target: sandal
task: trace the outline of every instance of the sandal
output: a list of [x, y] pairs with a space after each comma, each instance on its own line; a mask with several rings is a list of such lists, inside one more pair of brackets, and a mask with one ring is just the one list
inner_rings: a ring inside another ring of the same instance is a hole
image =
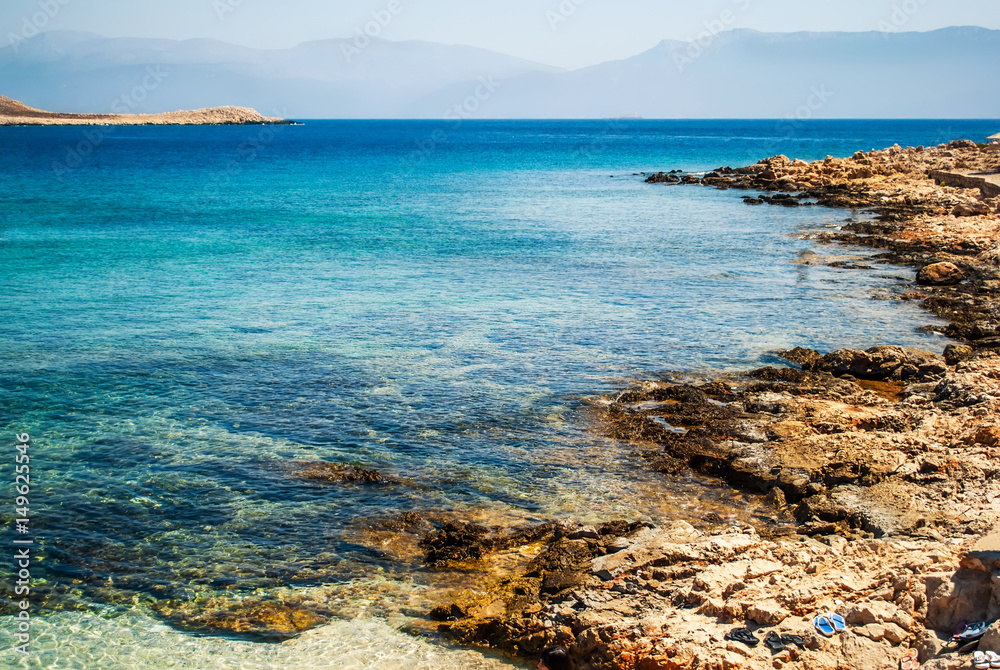
[[991, 651], [985, 651], [986, 655], [990, 663], [990, 668], [1000, 668], [1000, 655], [995, 652]]
[[990, 626], [990, 624], [986, 622], [975, 622], [967, 625], [963, 631], [952, 639], [958, 642], [963, 643], [972, 641], [982, 637]]
[[779, 652], [783, 650], [785, 646], [784, 642], [778, 634], [771, 630], [764, 639], [764, 644], [774, 651]]
[[819, 632], [826, 637], [832, 637], [836, 632], [832, 623], [824, 616], [816, 616], [813, 621], [814, 625]]
[[806, 643], [805, 639], [799, 635], [791, 634], [782, 634], [780, 637], [781, 641], [785, 646], [794, 645], [800, 648], [804, 648]]
[[832, 613], [827, 615], [828, 620], [831, 622], [836, 632], [842, 632], [846, 630], [846, 623], [844, 617], [836, 613]]
[[732, 640], [744, 643], [752, 647], [756, 647], [759, 644], [760, 640], [754, 636], [750, 630], [746, 628], [736, 628], [725, 635], [725, 640]]
[[919, 666], [917, 650], [912, 648], [907, 650], [907, 651], [900, 660], [900, 670], [916, 670]]
[[973, 657], [973, 661], [974, 667], [980, 670], [985, 670], [990, 668], [990, 663], [988, 658], [984, 652], [980, 651], [975, 651]]

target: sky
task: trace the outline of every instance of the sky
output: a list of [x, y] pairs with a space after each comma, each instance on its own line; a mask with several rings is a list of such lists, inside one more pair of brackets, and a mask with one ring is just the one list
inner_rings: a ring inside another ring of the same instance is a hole
[[811, 31], [925, 31], [954, 25], [974, 25], [1000, 30], [1000, 0], [695, 0], [436, 0], [168, 0], [3, 0], [0, 10], [0, 47], [11, 43], [10, 36], [35, 26], [44, 30], [83, 30], [111, 37], [212, 38], [255, 48], [287, 48], [306, 41], [350, 36], [366, 29], [390, 41], [414, 39], [476, 46], [551, 65], [573, 69], [638, 54], [665, 39], [690, 41], [707, 32], [741, 28], [772, 32]]

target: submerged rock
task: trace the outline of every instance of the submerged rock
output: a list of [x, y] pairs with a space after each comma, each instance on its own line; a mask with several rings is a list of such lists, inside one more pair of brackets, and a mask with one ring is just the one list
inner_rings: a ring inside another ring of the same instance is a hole
[[386, 476], [375, 470], [358, 467], [320, 461], [311, 462], [307, 461], [296, 461], [289, 464], [293, 471], [295, 476], [305, 479], [326, 482], [381, 484], [396, 483], [393, 478]]
[[262, 600], [250, 598], [214, 598], [207, 601], [176, 603], [159, 603], [153, 608], [172, 625], [183, 630], [216, 634], [234, 634], [267, 641], [282, 641], [323, 624], [329, 619], [330, 612], [318, 603], [302, 599], [274, 600]]
[[527, 545], [552, 535], [556, 529], [556, 525], [551, 523], [534, 526], [509, 529], [498, 527], [491, 527], [459, 521], [448, 521], [439, 528], [426, 534], [420, 542], [420, 547], [426, 551], [426, 565], [436, 567], [478, 560], [492, 553], [513, 547]]

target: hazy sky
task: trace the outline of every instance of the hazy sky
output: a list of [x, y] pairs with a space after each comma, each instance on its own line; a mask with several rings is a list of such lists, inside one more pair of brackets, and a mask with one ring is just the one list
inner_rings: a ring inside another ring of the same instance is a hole
[[[468, 0], [146, 0], [3, 0], [0, 10], [0, 45], [10, 44], [9, 33], [21, 34], [27, 20], [48, 29], [86, 30], [109, 36], [159, 37], [177, 39], [209, 37], [252, 47], [285, 48], [310, 40], [349, 36], [372, 20], [372, 12], [391, 18], [386, 27], [378, 27], [381, 37], [393, 40], [415, 39], [473, 45], [545, 63], [573, 68], [634, 55], [665, 39], [691, 40], [707, 29], [749, 28], [765, 31], [827, 30], [860, 31], [884, 29], [925, 31], [952, 25], [976, 25], [1000, 30], [1000, 0], [694, 0]], [[52, 17], [38, 14], [47, 6]]]

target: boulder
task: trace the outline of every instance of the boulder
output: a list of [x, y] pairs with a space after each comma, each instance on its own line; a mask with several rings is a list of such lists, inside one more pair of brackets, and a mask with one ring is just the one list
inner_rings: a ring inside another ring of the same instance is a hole
[[894, 651], [888, 646], [848, 632], [843, 634], [841, 647], [842, 663], [841, 667], [857, 670], [883, 670], [887, 668], [896, 667], [898, 660]]
[[953, 366], [970, 359], [974, 352], [973, 348], [967, 345], [949, 344], [944, 351], [944, 357], [946, 362], [949, 366]]
[[952, 215], [956, 217], [965, 217], [986, 215], [990, 213], [990, 207], [983, 203], [966, 203], [956, 206], [952, 211]]
[[763, 626], [773, 626], [780, 623], [790, 616], [790, 612], [781, 607], [774, 601], [767, 600], [767, 601], [758, 602], [751, 606], [746, 615], [749, 620]]
[[917, 278], [917, 283], [922, 285], [937, 286], [945, 286], [958, 284], [965, 278], [965, 274], [959, 267], [952, 263], [948, 262], [941, 262], [925, 266], [918, 271]]
[[992, 582], [990, 573], [975, 570], [961, 569], [953, 573], [932, 573], [923, 575], [921, 579], [925, 585], [927, 605], [926, 626], [930, 629], [950, 633], [959, 621], [978, 621], [996, 618], [995, 606], [991, 608]]

